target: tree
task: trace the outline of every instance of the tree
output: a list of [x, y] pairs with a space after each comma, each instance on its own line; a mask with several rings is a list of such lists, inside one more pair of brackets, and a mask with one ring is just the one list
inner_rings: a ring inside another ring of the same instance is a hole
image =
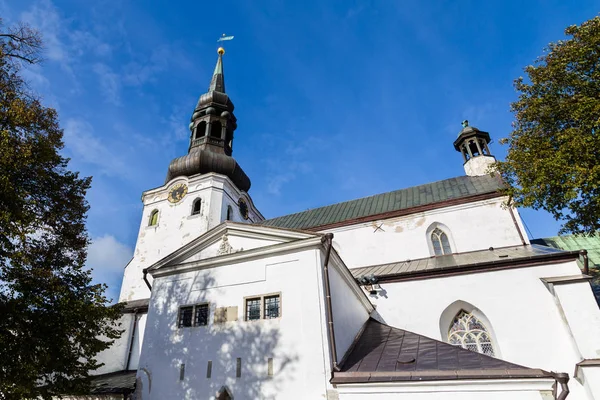
[[58, 124], [56, 110], [44, 107], [19, 75], [23, 63], [38, 63], [41, 47], [41, 35], [24, 24], [5, 31], [0, 30], [0, 399], [49, 398], [53, 395], [86, 392], [89, 371], [99, 368], [94, 356], [121, 334], [115, 322], [120, 315], [119, 307], [109, 307], [104, 296], [105, 285], [92, 284], [90, 271], [84, 268], [89, 240], [85, 227], [85, 221], [88, 205], [85, 196], [92, 178], [83, 178], [68, 169], [68, 160], [60, 155], [63, 133]]
[[557, 219], [564, 222], [560, 233], [594, 233], [600, 229], [600, 16], [596, 17], [579, 25], [569, 26], [565, 31], [568, 38], [549, 44], [544, 54], [536, 60], [536, 64], [525, 67], [529, 79], [517, 78], [513, 84], [519, 93], [518, 100], [511, 104], [511, 109], [515, 114], [513, 129], [508, 138], [501, 141], [509, 146], [507, 160], [498, 163], [498, 170], [510, 187], [506, 192], [513, 198], [515, 205], [547, 210]]

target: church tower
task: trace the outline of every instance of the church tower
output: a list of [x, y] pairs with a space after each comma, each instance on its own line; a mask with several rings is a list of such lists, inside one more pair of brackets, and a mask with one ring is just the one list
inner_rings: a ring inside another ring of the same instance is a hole
[[190, 126], [191, 134], [187, 154], [171, 161], [164, 185], [142, 193], [143, 214], [133, 259], [125, 268], [119, 301], [128, 301], [149, 298], [150, 291], [144, 279], [144, 270], [153, 264], [226, 220], [252, 223], [265, 219], [255, 207], [248, 193], [251, 185], [250, 179], [232, 156], [234, 135], [237, 125], [233, 103], [225, 91], [223, 64], [224, 48], [219, 48], [217, 62], [207, 92], [201, 95], [192, 115]]
[[488, 174], [489, 167], [496, 162], [495, 158], [490, 152], [488, 145], [490, 142], [490, 136], [488, 132], [482, 131], [475, 127], [469, 126], [468, 120], [464, 120], [462, 123], [463, 128], [454, 142], [454, 148], [463, 155], [464, 162], [464, 167], [466, 175], [471, 176], [480, 176]]

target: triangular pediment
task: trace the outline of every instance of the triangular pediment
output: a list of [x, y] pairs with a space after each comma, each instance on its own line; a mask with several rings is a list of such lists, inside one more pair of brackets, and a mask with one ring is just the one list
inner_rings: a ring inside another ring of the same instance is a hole
[[233, 254], [247, 252], [254, 250], [312, 238], [317, 238], [322, 235], [313, 233], [254, 225], [229, 222], [224, 223], [203, 234], [189, 243], [160, 260], [147, 269], [153, 271], [163, 268], [198, 262], [211, 259], [215, 260]]

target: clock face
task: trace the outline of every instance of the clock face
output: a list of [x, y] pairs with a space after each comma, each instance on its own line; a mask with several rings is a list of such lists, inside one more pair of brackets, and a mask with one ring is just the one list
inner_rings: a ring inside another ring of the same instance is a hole
[[185, 195], [186, 195], [188, 190], [187, 186], [183, 183], [178, 183], [171, 187], [168, 194], [168, 201], [172, 203], [176, 203], [182, 200]]
[[238, 204], [240, 213], [244, 219], [248, 219], [248, 206], [244, 199], [242, 198], [241, 197], [238, 201]]

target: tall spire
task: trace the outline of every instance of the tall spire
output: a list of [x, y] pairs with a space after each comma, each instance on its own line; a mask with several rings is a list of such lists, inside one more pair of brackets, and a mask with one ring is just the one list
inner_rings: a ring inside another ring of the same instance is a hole
[[213, 74], [208, 90], [210, 92], [215, 91], [225, 93], [225, 82], [224, 78], [222, 57], [225, 51], [221, 46], [218, 50], [218, 54], [219, 54], [218, 58]]
[[190, 142], [187, 155], [174, 159], [170, 165], [166, 180], [167, 182], [177, 176], [188, 176], [213, 172], [228, 176], [241, 191], [248, 191], [250, 187], [250, 180], [232, 156], [234, 132], [237, 127], [237, 120], [233, 112], [234, 106], [229, 96], [225, 93], [225, 89], [222, 58], [225, 51], [221, 46], [218, 50], [218, 58], [209, 87], [207, 92], [201, 95], [194, 110], [189, 127], [191, 131]]

